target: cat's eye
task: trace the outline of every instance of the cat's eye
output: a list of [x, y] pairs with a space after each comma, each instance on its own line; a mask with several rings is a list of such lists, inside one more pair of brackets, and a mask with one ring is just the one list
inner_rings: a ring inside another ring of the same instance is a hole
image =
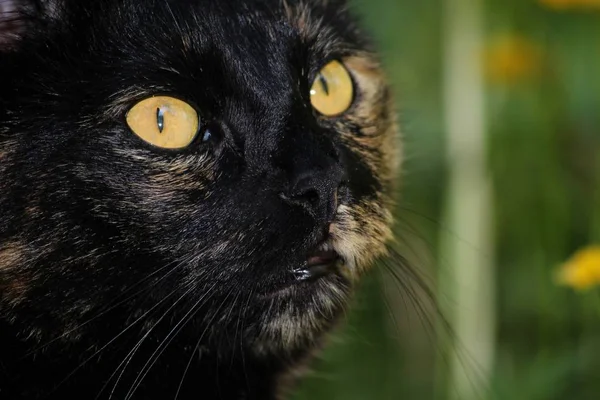
[[340, 115], [349, 109], [353, 102], [354, 94], [353, 82], [349, 72], [342, 63], [334, 60], [325, 65], [317, 74], [310, 90], [310, 97], [312, 106], [321, 114], [330, 117]]
[[145, 99], [133, 106], [127, 114], [126, 121], [132, 131], [139, 137], [150, 144], [164, 149], [181, 149], [191, 144], [199, 131], [199, 117], [194, 108], [187, 103], [176, 98], [165, 96], [158, 96]]

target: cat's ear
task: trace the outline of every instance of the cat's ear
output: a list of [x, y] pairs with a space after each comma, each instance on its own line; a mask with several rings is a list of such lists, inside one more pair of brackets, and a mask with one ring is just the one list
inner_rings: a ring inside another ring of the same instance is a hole
[[0, 0], [0, 51], [11, 49], [17, 47], [20, 40], [27, 30], [33, 27], [36, 23], [41, 20], [46, 1], [42, 0]]

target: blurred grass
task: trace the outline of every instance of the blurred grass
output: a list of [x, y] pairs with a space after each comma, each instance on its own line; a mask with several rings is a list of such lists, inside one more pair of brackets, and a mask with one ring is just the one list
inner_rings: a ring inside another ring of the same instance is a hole
[[[486, 98], [489, 171], [493, 179], [495, 223], [491, 228], [496, 239], [496, 356], [490, 389], [479, 394], [481, 399], [505, 400], [600, 400], [600, 332], [600, 298], [598, 293], [577, 293], [554, 283], [554, 270], [577, 249], [600, 240], [600, 7], [592, 4], [571, 8], [551, 8], [534, 0], [487, 0], [485, 19], [486, 67], [488, 75]], [[442, 0], [355, 0], [356, 5], [379, 45], [385, 66], [397, 96], [405, 140], [406, 161], [398, 232], [414, 265], [435, 275], [443, 263], [436, 251], [441, 233], [450, 230], [441, 220], [447, 180], [442, 100]], [[443, 346], [431, 338], [404, 294], [377, 270], [365, 282], [344, 327], [337, 333], [301, 389], [296, 400], [441, 399], [452, 398], [453, 388], [448, 383]], [[467, 343], [457, 346], [459, 353], [469, 347]], [[452, 305], [447, 293], [438, 295]], [[477, 379], [477, 368], [473, 368], [473, 380]], [[462, 353], [469, 367], [468, 353]], [[517, 63], [528, 63], [525, 69]]]

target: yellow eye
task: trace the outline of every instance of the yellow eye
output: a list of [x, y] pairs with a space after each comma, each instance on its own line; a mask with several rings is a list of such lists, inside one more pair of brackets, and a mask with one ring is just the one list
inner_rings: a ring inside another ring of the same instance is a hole
[[310, 90], [310, 95], [312, 106], [320, 113], [329, 117], [338, 115], [343, 113], [349, 109], [353, 101], [354, 96], [352, 79], [347, 69], [339, 61], [331, 61], [322, 68], [317, 75]]
[[161, 148], [172, 149], [179, 149], [188, 146], [193, 140], [197, 134], [199, 125], [199, 118], [197, 112], [188, 104], [180, 100], [171, 97], [163, 96], [158, 96], [145, 99], [136, 104], [128, 113], [126, 119], [131, 130], [142, 139], [150, 144]]

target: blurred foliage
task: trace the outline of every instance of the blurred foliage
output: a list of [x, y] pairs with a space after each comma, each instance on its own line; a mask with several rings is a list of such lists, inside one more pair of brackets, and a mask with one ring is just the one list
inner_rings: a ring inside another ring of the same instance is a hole
[[[499, 400], [600, 400], [600, 295], [594, 288], [582, 293], [556, 284], [556, 269], [579, 249], [600, 241], [600, 0], [486, 0], [483, 65], [485, 69], [489, 173], [493, 180], [496, 248], [496, 356], [490, 387], [477, 398]], [[413, 265], [434, 275], [442, 262], [437, 253], [439, 234], [446, 229], [441, 220], [447, 181], [442, 94], [444, 1], [440, 0], [356, 0], [357, 7], [380, 47], [383, 60], [396, 92], [404, 135], [406, 156], [398, 234]], [[297, 400], [432, 399], [452, 398], [453, 389], [444, 375], [448, 353], [427, 322], [423, 323], [409, 297], [381, 270], [376, 270], [365, 282], [348, 317], [301, 387]], [[466, 367], [477, 381], [477, 368], [470, 364], [467, 347], [456, 343], [452, 351], [462, 354]]]

